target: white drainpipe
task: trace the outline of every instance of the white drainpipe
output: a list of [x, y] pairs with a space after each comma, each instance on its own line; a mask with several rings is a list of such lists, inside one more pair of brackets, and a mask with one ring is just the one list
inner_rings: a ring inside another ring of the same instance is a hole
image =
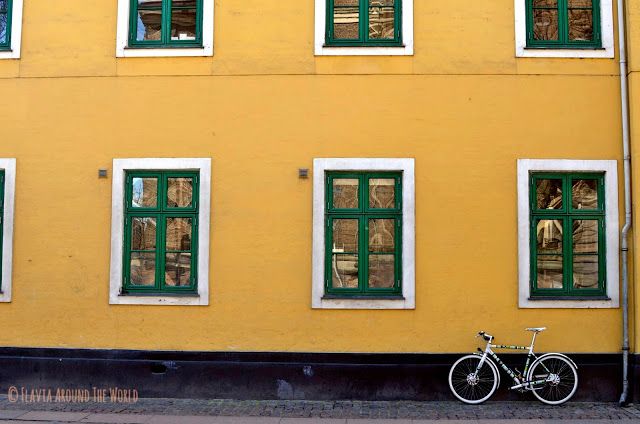
[[621, 231], [622, 278], [623, 337], [622, 351], [623, 355], [623, 390], [619, 402], [622, 407], [628, 403], [628, 395], [629, 383], [628, 379], [629, 347], [628, 302], [629, 285], [628, 274], [628, 234], [632, 224], [631, 185], [630, 144], [629, 119], [628, 92], [625, 13], [625, 7], [624, 0], [617, 0], [620, 71], [621, 115], [622, 122], [624, 187], [625, 209], [625, 223]]

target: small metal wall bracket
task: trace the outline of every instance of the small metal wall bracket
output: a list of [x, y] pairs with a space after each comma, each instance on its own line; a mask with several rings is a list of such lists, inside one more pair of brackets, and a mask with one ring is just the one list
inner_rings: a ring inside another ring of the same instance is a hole
[[308, 178], [309, 174], [309, 169], [307, 168], [299, 168], [298, 171], [298, 176], [300, 179], [304, 179]]
[[98, 177], [101, 178], [107, 178], [108, 174], [108, 173], [107, 169], [99, 169], [98, 172]]

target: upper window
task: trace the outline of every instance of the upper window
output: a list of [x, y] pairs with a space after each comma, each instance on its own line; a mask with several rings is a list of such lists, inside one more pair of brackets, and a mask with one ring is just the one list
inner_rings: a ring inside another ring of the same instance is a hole
[[376, 296], [401, 295], [401, 249], [402, 221], [402, 178], [400, 173], [369, 173], [329, 173], [327, 177], [326, 250], [325, 273], [326, 295], [349, 296], [355, 295]]
[[23, 0], [0, 0], [0, 59], [16, 59], [20, 57], [21, 34], [22, 18], [22, 10]]
[[613, 13], [612, 0], [515, 0], [516, 57], [521, 57], [612, 58], [614, 54]]
[[402, 44], [401, 19], [401, 0], [327, 0], [326, 45], [339, 46], [397, 46]]
[[590, 307], [618, 307], [618, 243], [617, 166], [616, 161], [558, 160], [525, 160], [518, 160], [519, 279], [520, 307], [535, 308]]
[[527, 0], [527, 47], [552, 48], [601, 48], [600, 23], [600, 11], [599, 0]]
[[312, 307], [334, 309], [415, 309], [415, 214], [414, 159], [326, 158], [314, 160], [313, 261]]
[[115, 159], [113, 170], [111, 273], [110, 304], [143, 304], [208, 305], [210, 193], [210, 159], [162, 159]]
[[202, 0], [131, 0], [131, 6], [129, 34], [129, 46], [134, 47], [200, 47], [202, 43]]
[[15, 183], [16, 159], [0, 159], [0, 302], [10, 302], [12, 294], [12, 263], [14, 202], [15, 194]]
[[315, 51], [316, 55], [413, 55], [413, 0], [316, 0], [316, 6]]
[[213, 0], [119, 0], [118, 21], [117, 57], [141, 56], [212, 56], [213, 29]]

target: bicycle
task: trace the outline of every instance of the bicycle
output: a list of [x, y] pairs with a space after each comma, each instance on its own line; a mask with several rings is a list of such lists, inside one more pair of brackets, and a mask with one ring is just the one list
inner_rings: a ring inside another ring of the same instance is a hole
[[[478, 348], [478, 353], [467, 355], [459, 359], [452, 365], [448, 378], [450, 388], [455, 396], [463, 402], [470, 404], [479, 404], [487, 400], [496, 390], [500, 383], [500, 375], [496, 362], [512, 378], [515, 384], [509, 388], [520, 392], [531, 391], [543, 404], [558, 405], [567, 401], [575, 394], [578, 384], [577, 365], [567, 356], [560, 353], [548, 353], [537, 357], [534, 353], [534, 346], [537, 335], [547, 327], [525, 328], [534, 333], [530, 346], [513, 346], [492, 344], [494, 337], [481, 330], [476, 337], [482, 337], [487, 343], [485, 350]], [[512, 370], [494, 353], [493, 348], [498, 349], [528, 350], [524, 371], [520, 373], [517, 369]]]

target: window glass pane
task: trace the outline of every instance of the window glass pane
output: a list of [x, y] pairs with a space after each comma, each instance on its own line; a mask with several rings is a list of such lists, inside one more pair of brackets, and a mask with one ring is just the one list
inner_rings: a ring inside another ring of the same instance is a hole
[[132, 285], [153, 286], [155, 283], [156, 262], [155, 253], [145, 252], [132, 252], [130, 258], [130, 278]]
[[5, 0], [0, 0], [0, 11], [5, 11], [7, 6], [7, 1]]
[[151, 177], [134, 177], [132, 180], [132, 206], [136, 207], [153, 208], [157, 207], [157, 198], [158, 182], [157, 178]]
[[187, 251], [191, 249], [192, 218], [167, 218], [166, 225], [166, 249], [170, 251], [174, 250]]
[[393, 253], [395, 250], [395, 219], [369, 219], [369, 252], [376, 252]]
[[193, 178], [168, 178], [167, 191], [167, 206], [172, 207], [190, 207], [192, 202], [193, 188]]
[[553, 253], [562, 253], [563, 229], [561, 220], [539, 220], [536, 228], [537, 250], [538, 254]]
[[358, 209], [358, 201], [359, 179], [337, 179], [333, 179], [333, 208], [340, 209]]
[[587, 8], [591, 9], [592, 7], [592, 0], [568, 0], [568, 7], [571, 8]]
[[138, 10], [136, 40], [139, 41], [156, 41], [161, 40], [161, 34], [162, 10], [142, 10]]
[[573, 220], [573, 253], [598, 253], [598, 220]]
[[[197, 13], [195, 8], [193, 9], [173, 9], [171, 16], [171, 41], [191, 41], [196, 40], [196, 25]], [[174, 6], [176, 3], [174, 0]]]
[[533, 38], [536, 40], [558, 40], [558, 9], [533, 9]]
[[573, 287], [577, 289], [598, 289], [599, 271], [598, 255], [578, 255], [573, 257]]
[[557, 1], [559, 0], [533, 0], [533, 6], [537, 8], [538, 7], [553, 7], [557, 8]]
[[165, 260], [165, 285], [174, 287], [179, 286], [186, 286], [190, 285], [191, 255], [190, 253], [167, 253]]
[[394, 0], [369, 0], [369, 39], [395, 39], [395, 13]]
[[332, 288], [357, 288], [359, 283], [358, 274], [358, 254], [332, 254]]
[[0, 13], [0, 44], [3, 44], [7, 42], [7, 36], [6, 38], [7, 30], [7, 14], [3, 13]]
[[358, 253], [358, 238], [359, 236], [358, 219], [333, 219], [333, 253]]
[[536, 193], [537, 197], [536, 206], [537, 209], [562, 209], [563, 205], [562, 190], [562, 179], [538, 179], [536, 182]]
[[562, 256], [558, 255], [541, 255], [537, 257], [537, 287], [540, 289], [561, 289], [563, 286], [563, 265]]
[[369, 179], [369, 208], [390, 209], [395, 208], [395, 179], [391, 178], [383, 178], [379, 179]]
[[156, 219], [148, 217], [132, 217], [131, 233], [131, 250], [154, 250], [156, 247]]
[[592, 10], [582, 9], [569, 9], [568, 12], [569, 36], [569, 41], [592, 41], [593, 37], [593, 17]]
[[345, 39], [356, 40], [360, 38], [359, 33], [359, 24], [360, 20], [359, 13], [359, 0], [334, 0], [334, 29], [334, 38], [339, 39]]
[[368, 285], [372, 288], [393, 288], [395, 279], [395, 259], [394, 255], [384, 254], [369, 254], [369, 278]]
[[575, 180], [572, 181], [572, 207], [575, 209], [598, 209], [598, 193], [597, 191], [598, 181], [594, 179], [581, 179]]

